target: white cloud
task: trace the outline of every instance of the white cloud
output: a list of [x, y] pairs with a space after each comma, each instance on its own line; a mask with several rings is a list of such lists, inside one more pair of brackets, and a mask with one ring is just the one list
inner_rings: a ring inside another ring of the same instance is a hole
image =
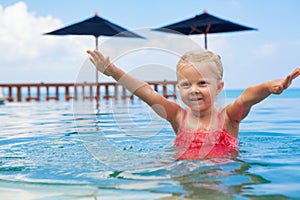
[[44, 31], [53, 27], [57, 27], [62, 25], [61, 21], [50, 16], [44, 17], [37, 17], [33, 14], [28, 12], [26, 4], [22, 2], [19, 2], [15, 4], [6, 8], [0, 7], [0, 26], [5, 28], [0, 29], [0, 50], [5, 56], [1, 57], [1, 60], [9, 62], [13, 61], [17, 61], [27, 59], [37, 59], [42, 49], [43, 48], [49, 48], [53, 47], [53, 42], [44, 40], [41, 36]]
[[90, 41], [84, 40], [84, 37], [71, 36], [65, 37], [42, 35], [45, 33], [60, 28], [64, 26], [62, 21], [49, 15], [47, 16], [38, 16], [32, 12], [29, 12], [27, 6], [24, 2], [19, 2], [5, 8], [0, 5], [0, 35], [0, 51], [1, 55], [0, 60], [0, 78], [1, 82], [8, 81], [6, 82], [23, 81], [26, 79], [32, 80], [31, 82], [38, 78], [38, 81], [43, 80], [57, 80], [72, 79], [78, 71], [74, 70], [74, 65], [80, 66], [86, 56], [84, 52], [88, 47], [93, 45], [92, 39], [95, 38], [89, 37]]

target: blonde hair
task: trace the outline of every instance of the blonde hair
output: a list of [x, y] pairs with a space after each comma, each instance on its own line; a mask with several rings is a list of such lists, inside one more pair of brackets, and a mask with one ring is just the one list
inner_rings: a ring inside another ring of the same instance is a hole
[[187, 65], [191, 65], [196, 67], [204, 63], [207, 63], [211, 62], [215, 64], [213, 68], [211, 68], [212, 72], [217, 76], [215, 77], [219, 80], [222, 80], [223, 76], [223, 68], [220, 56], [213, 53], [213, 52], [205, 50], [206, 51], [191, 51], [184, 54], [179, 61], [177, 65], [177, 74], [178, 72], [180, 67], [186, 66]]

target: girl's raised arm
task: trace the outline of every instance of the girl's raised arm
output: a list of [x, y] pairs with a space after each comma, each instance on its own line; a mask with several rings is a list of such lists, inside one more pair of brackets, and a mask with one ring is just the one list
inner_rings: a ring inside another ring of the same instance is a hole
[[239, 123], [239, 122], [247, 116], [252, 106], [260, 102], [266, 98], [271, 94], [280, 94], [286, 89], [290, 86], [293, 80], [294, 79], [300, 75], [300, 67], [296, 69], [285, 78], [284, 79], [276, 80], [272, 80], [259, 85], [250, 87], [245, 90], [234, 102], [226, 107], [226, 111], [230, 121]]
[[116, 81], [127, 89], [135, 95], [151, 106], [154, 111], [163, 118], [166, 119], [172, 123], [175, 119], [178, 113], [181, 109], [179, 105], [173, 102], [168, 100], [164, 97], [160, 95], [155, 91], [145, 82], [135, 78], [127, 74], [122, 70], [114, 65], [114, 64], [110, 62], [109, 57], [103, 56], [100, 52], [95, 50], [93, 51], [88, 50], [87, 53], [91, 56], [90, 60], [100, 72], [115, 79]]

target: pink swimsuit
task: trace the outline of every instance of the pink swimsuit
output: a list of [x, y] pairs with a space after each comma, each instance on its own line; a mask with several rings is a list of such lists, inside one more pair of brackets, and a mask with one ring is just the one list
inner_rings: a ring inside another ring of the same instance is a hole
[[222, 125], [219, 112], [218, 117], [218, 129], [214, 131], [210, 132], [199, 132], [201, 131], [194, 132], [183, 129], [186, 120], [187, 114], [187, 109], [184, 114], [183, 120], [178, 134], [174, 142], [175, 147], [176, 145], [177, 158], [180, 160], [195, 160], [207, 158], [214, 158], [235, 157], [238, 152], [238, 142], [236, 138], [232, 136], [224, 130], [222, 129], [221, 125]]

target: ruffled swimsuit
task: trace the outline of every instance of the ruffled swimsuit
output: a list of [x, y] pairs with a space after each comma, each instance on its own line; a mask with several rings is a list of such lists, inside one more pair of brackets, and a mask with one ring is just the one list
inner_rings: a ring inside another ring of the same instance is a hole
[[238, 152], [238, 140], [222, 129], [222, 125], [221, 121], [220, 112], [218, 114], [218, 129], [214, 131], [208, 132], [196, 131], [196, 132], [185, 130], [183, 128], [185, 124], [187, 116], [187, 109], [185, 111], [181, 127], [174, 142], [176, 149], [176, 154], [177, 159], [182, 160], [195, 160], [209, 158], [229, 158], [236, 157]]

